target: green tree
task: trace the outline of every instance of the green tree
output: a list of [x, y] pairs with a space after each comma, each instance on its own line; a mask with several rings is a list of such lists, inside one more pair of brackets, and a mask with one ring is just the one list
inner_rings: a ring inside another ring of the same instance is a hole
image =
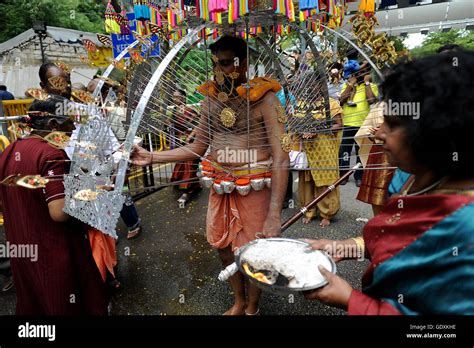
[[[180, 65], [181, 67], [179, 74], [179, 81], [181, 81], [181, 88], [185, 89], [188, 95], [187, 103], [195, 103], [199, 101], [199, 99], [194, 93], [196, 86], [196, 82], [198, 84], [204, 83], [206, 79], [209, 79], [212, 72], [212, 66], [209, 52], [207, 53], [201, 49], [192, 49], [187, 55]], [[207, 57], [207, 70], [205, 63]]]
[[448, 44], [456, 44], [468, 49], [474, 49], [474, 34], [472, 31], [456, 30], [452, 30], [445, 32], [435, 32], [429, 33], [427, 38], [423, 42], [422, 44], [412, 49], [411, 52], [414, 56], [423, 56], [428, 55], [434, 53], [441, 47]]
[[462, 32], [461, 36], [456, 40], [456, 44], [457, 44], [468, 49], [474, 49], [474, 32], [472, 31], [465, 31], [467, 32]]
[[394, 47], [397, 52], [403, 51], [407, 49], [407, 48], [404, 44], [402, 39], [400, 37], [394, 36], [390, 36], [389, 39], [390, 41], [394, 42]]
[[0, 13], [2, 13], [3, 24], [0, 28], [0, 42], [3, 42], [31, 28], [33, 21], [43, 21], [49, 26], [55, 26], [91, 32], [98, 32], [102, 33], [104, 29], [104, 19], [105, 5], [103, 1], [83, 0], [5, 0], [0, 6]]

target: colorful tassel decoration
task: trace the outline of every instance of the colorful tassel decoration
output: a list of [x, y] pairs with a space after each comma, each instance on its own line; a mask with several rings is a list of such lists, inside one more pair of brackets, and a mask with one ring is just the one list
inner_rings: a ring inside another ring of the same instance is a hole
[[172, 30], [171, 23], [171, 9], [168, 8], [167, 11], [167, 17], [168, 27], [168, 31], [171, 31]]
[[227, 11], [228, 11], [228, 6], [229, 4], [227, 0], [209, 0], [209, 12], [212, 13], [221, 13]]
[[134, 7], [134, 11], [136, 20], [150, 20], [150, 9], [148, 6], [148, 0], [133, 0]]
[[294, 4], [292, 0], [288, 0], [289, 4], [289, 8], [288, 17], [291, 22], [294, 22], [295, 20], [295, 13]]
[[228, 18], [228, 22], [229, 24], [233, 24], [234, 23], [233, 10], [233, 1], [231, 0], [229, 2]]
[[149, 0], [148, 4], [150, 11], [150, 21], [152, 24], [159, 25], [160, 19], [160, 8], [157, 2], [157, 0]]
[[120, 34], [121, 30], [120, 26], [118, 22], [118, 16], [111, 2], [111, 0], [109, 0], [109, 1], [106, 8], [105, 15], [105, 30], [107, 33]]
[[373, 14], [375, 11], [375, 0], [361, 0], [360, 4], [359, 5], [359, 11], [363, 12], [365, 14]]
[[127, 15], [127, 13], [125, 8], [122, 4], [121, 8], [120, 21], [120, 33], [126, 35], [131, 33], [129, 22]]

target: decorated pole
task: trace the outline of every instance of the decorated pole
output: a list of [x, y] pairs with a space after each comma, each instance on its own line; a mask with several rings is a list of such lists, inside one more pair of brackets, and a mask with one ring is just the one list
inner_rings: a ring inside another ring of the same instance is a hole
[[363, 165], [361, 163], [357, 163], [354, 167], [326, 189], [322, 194], [317, 197], [307, 205], [302, 207], [297, 213], [283, 223], [281, 227], [281, 231], [282, 233], [292, 225], [309, 210], [315, 206], [319, 202], [323, 199], [331, 192], [335, 190], [338, 185], [342, 182], [348, 178], [358, 169]]

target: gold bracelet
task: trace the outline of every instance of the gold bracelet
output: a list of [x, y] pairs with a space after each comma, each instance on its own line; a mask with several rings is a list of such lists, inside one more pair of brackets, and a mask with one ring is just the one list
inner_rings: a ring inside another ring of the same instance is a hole
[[355, 241], [357, 248], [357, 249], [361, 251], [361, 253], [360, 257], [364, 257], [365, 253], [365, 242], [362, 236], [358, 236], [360, 237], [350, 238]]

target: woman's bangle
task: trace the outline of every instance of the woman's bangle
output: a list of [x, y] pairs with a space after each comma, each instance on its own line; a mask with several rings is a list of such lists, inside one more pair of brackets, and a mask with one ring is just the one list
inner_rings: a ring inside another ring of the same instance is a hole
[[365, 242], [362, 236], [358, 236], [360, 237], [350, 238], [355, 241], [356, 245], [358, 250], [356, 251], [360, 251], [360, 253], [359, 257], [364, 257], [365, 253]]
[[153, 165], [153, 159], [154, 153], [152, 152], [150, 153], [151, 157], [150, 155], [150, 161], [148, 165]]

